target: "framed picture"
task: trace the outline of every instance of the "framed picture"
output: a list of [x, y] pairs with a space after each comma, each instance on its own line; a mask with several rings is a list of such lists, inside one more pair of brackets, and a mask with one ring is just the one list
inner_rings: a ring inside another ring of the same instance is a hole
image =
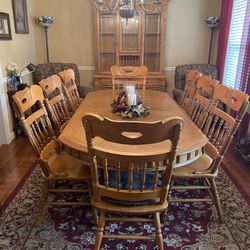
[[27, 13], [27, 9], [26, 0], [12, 0], [13, 10], [15, 26], [15, 32], [18, 34], [27, 34], [29, 33], [28, 22]]
[[9, 14], [1, 12], [0, 13], [0, 40], [11, 40], [12, 38], [10, 24]]

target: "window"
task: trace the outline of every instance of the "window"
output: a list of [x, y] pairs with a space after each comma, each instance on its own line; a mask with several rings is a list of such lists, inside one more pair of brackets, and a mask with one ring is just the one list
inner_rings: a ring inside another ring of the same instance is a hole
[[231, 21], [229, 34], [228, 41], [226, 57], [224, 70], [223, 81], [224, 84], [233, 88], [237, 89], [241, 89], [241, 72], [243, 67], [244, 55], [245, 54], [243, 42], [248, 35], [245, 29], [248, 0], [235, 0], [233, 6]]

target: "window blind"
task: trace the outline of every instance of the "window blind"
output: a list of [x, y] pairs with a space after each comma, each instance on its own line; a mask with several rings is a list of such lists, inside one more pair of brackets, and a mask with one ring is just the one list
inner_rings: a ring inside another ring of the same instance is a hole
[[226, 57], [224, 69], [223, 82], [226, 85], [236, 89], [241, 89], [241, 70], [242, 72], [247, 43], [248, 31], [246, 33], [246, 26], [250, 27], [249, 26], [249, 20], [247, 20], [250, 13], [247, 13], [247, 6], [249, 0], [234, 0], [232, 14], [230, 27], [228, 40]]

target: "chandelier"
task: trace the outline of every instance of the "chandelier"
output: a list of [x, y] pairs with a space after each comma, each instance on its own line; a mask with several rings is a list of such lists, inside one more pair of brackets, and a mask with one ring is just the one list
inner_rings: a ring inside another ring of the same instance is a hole
[[92, 0], [93, 3], [96, 9], [101, 13], [106, 14], [110, 14], [108, 13], [119, 11], [119, 15], [123, 18], [132, 18], [136, 15], [143, 11], [148, 14], [156, 13], [158, 11], [159, 7], [161, 4], [161, 0]]

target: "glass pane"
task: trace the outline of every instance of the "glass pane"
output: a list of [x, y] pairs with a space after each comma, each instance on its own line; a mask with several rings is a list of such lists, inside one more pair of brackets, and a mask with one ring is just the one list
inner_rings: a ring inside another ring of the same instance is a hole
[[139, 32], [139, 23], [138, 16], [134, 16], [136, 17], [130, 18], [127, 20], [123, 18], [121, 18], [121, 36], [120, 47], [122, 52], [137, 51], [139, 50], [139, 42], [138, 38]]
[[100, 34], [99, 35], [100, 41], [99, 39], [100, 45], [100, 71], [110, 71], [110, 67], [115, 64], [115, 15], [113, 14], [101, 14], [100, 16], [99, 29]]
[[149, 71], [160, 71], [160, 42], [161, 36], [160, 29], [161, 19], [161, 15], [157, 13], [155, 14], [145, 14], [145, 24], [144, 49], [144, 64], [148, 67]]

